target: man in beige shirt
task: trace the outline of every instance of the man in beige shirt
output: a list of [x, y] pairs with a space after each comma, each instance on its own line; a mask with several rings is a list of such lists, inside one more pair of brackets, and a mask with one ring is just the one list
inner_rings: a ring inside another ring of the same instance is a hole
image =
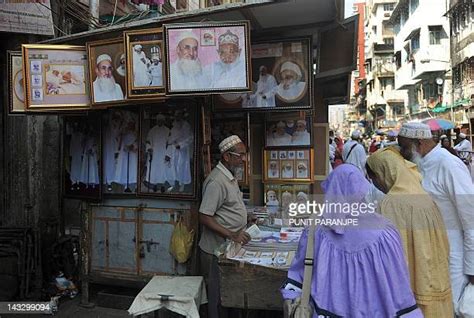
[[245, 231], [247, 223], [247, 213], [235, 174], [237, 170], [247, 158], [246, 147], [238, 136], [234, 135], [223, 140], [219, 145], [221, 160], [204, 181], [202, 202], [199, 211], [199, 220], [202, 225], [202, 232], [199, 244], [200, 250], [201, 270], [205, 278], [208, 288], [208, 304], [209, 318], [215, 318], [222, 317], [220, 305], [220, 287], [218, 273], [217, 259], [213, 251], [228, 239], [244, 245], [249, 242], [251, 238]]

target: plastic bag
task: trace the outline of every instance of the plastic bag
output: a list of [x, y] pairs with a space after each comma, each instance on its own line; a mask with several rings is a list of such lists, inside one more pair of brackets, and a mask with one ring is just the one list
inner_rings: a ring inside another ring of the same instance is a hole
[[178, 263], [185, 263], [189, 259], [191, 252], [193, 243], [194, 235], [194, 230], [188, 231], [187, 227], [183, 223], [182, 218], [180, 218], [173, 231], [171, 238], [170, 248], [170, 252]]
[[474, 318], [474, 284], [468, 284], [464, 289], [464, 290], [458, 305], [458, 315], [463, 318]]

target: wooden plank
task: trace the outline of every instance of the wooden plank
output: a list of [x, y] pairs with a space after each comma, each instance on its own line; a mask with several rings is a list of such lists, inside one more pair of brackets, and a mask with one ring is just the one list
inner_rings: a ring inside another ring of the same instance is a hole
[[221, 300], [222, 306], [226, 307], [261, 310], [276, 310], [281, 311], [283, 307], [283, 299], [279, 290], [287, 275], [285, 271], [248, 264], [241, 263], [229, 260], [219, 260], [219, 274], [221, 286]]

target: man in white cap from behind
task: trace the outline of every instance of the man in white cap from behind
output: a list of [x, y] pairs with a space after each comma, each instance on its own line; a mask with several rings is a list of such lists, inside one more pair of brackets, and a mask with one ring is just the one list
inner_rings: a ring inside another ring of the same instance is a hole
[[277, 93], [280, 98], [288, 102], [292, 102], [296, 101], [302, 97], [304, 90], [306, 86], [306, 82], [302, 81], [303, 74], [299, 66], [295, 63], [288, 61], [283, 63], [280, 69], [280, 77], [281, 81], [277, 89]]
[[219, 272], [217, 261], [214, 251], [227, 240], [244, 245], [250, 241], [251, 237], [245, 231], [248, 221], [247, 211], [234, 172], [246, 161], [247, 151], [245, 145], [238, 136], [233, 135], [224, 139], [219, 145], [221, 158], [219, 162], [203, 183], [202, 201], [199, 210], [199, 220], [202, 226], [202, 235], [199, 243], [200, 251], [201, 271], [205, 278], [208, 289], [208, 317], [212, 318], [225, 317], [220, 304], [220, 295]]
[[133, 79], [135, 87], [148, 87], [151, 82], [151, 76], [148, 70], [149, 63], [145, 53], [142, 49], [142, 45], [136, 44], [133, 48], [132, 60], [133, 72]]
[[94, 102], [100, 102], [122, 100], [124, 99], [124, 95], [120, 86], [120, 85], [115, 82], [115, 78], [113, 77], [113, 73], [112, 58], [107, 54], [102, 54], [97, 57], [95, 70], [96, 74], [96, 78], [93, 83], [94, 97]]
[[468, 169], [461, 160], [453, 155], [434, 141], [429, 126], [425, 124], [416, 122], [410, 122], [402, 125], [401, 129], [398, 135], [398, 143], [404, 158], [417, 164], [423, 177], [422, 186], [431, 196], [440, 210], [446, 226], [450, 248], [450, 258], [449, 262], [453, 304], [456, 310], [463, 288], [469, 283], [474, 285], [474, 187]]
[[365, 165], [366, 165], [367, 157], [364, 146], [359, 142], [362, 133], [358, 130], [354, 130], [351, 135], [351, 140], [349, 140], [344, 144], [343, 149], [342, 158], [345, 163], [351, 164], [357, 167], [365, 174], [366, 170]]
[[156, 46], [151, 48], [151, 55], [152, 63], [149, 68], [149, 70], [151, 77], [151, 86], [163, 86], [163, 69], [161, 59], [161, 50], [159, 46]]
[[469, 171], [470, 169], [470, 165], [472, 157], [472, 147], [471, 143], [467, 138], [466, 134], [465, 134], [461, 132], [458, 136], [460, 140], [460, 142], [456, 144], [453, 148], [458, 152], [459, 156], [464, 162], [468, 167]]
[[247, 86], [246, 65], [242, 57], [242, 50], [239, 45], [239, 37], [228, 29], [226, 32], [218, 37], [218, 47], [217, 51], [220, 59], [209, 66], [209, 71], [212, 81], [212, 88], [243, 88]]
[[184, 90], [208, 88], [210, 83], [208, 77], [205, 73], [199, 58], [199, 41], [197, 36], [193, 33], [191, 29], [183, 29], [181, 32], [177, 41], [176, 53], [177, 57], [176, 61], [170, 65], [170, 77], [171, 85], [170, 89], [175, 90]]

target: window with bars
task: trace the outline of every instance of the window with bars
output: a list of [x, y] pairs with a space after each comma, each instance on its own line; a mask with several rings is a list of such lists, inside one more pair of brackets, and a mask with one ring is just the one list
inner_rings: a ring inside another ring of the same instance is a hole
[[443, 32], [443, 30], [442, 26], [429, 26], [429, 33], [430, 45], [437, 45], [441, 44], [441, 40]]
[[393, 11], [394, 9], [394, 5], [396, 4], [392, 3], [387, 3], [383, 5], [384, 12], [385, 11]]
[[393, 46], [394, 42], [394, 38], [392, 37], [388, 37], [390, 38], [384, 38], [383, 40], [384, 44], [392, 44]]

